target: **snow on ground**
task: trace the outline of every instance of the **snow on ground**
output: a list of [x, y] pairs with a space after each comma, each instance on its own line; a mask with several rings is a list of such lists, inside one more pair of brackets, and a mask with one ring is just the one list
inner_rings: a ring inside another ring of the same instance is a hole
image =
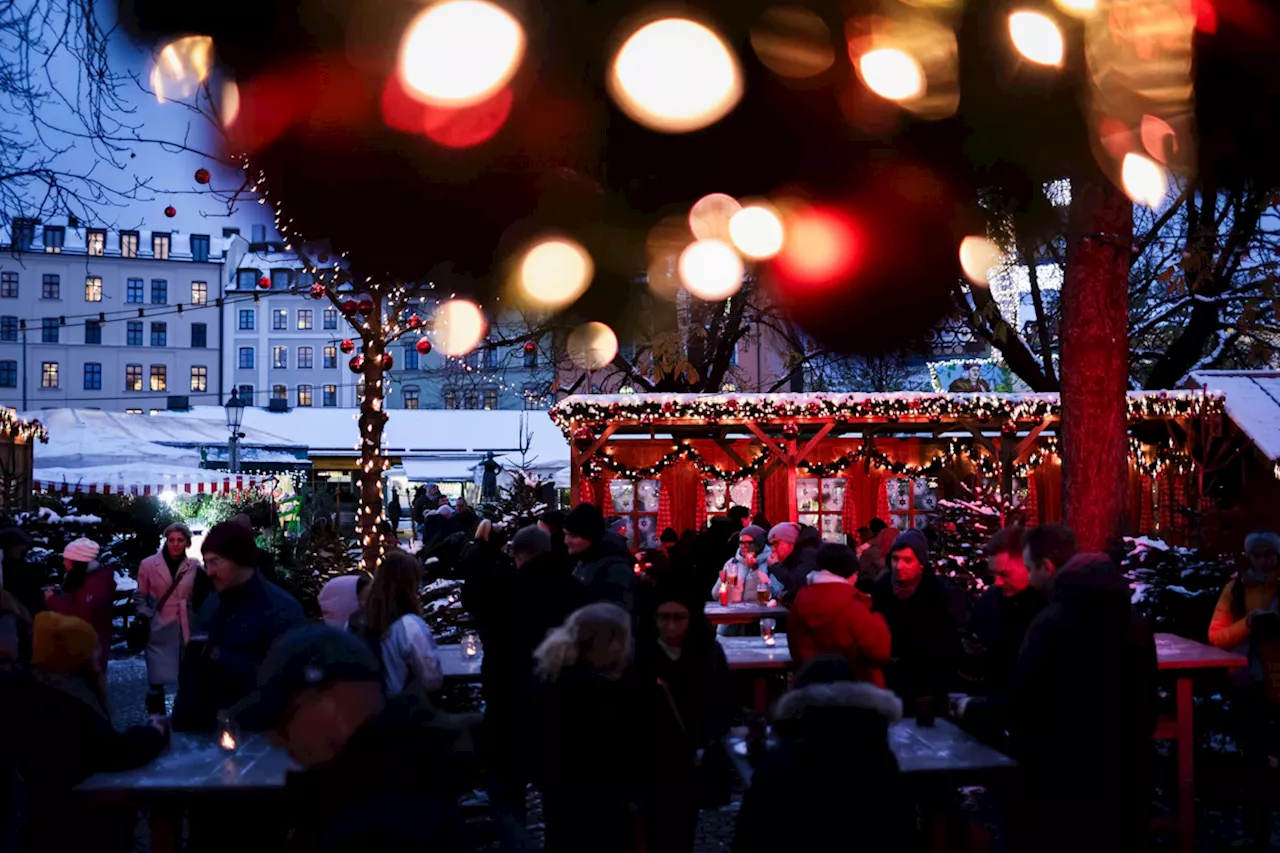
[[114, 574], [116, 588], [118, 592], [132, 592], [137, 590], [137, 584], [136, 580], [123, 573], [117, 572]]

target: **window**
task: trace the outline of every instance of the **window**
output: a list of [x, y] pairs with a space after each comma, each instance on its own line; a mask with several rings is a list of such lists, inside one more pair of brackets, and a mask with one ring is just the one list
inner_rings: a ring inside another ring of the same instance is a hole
[[253, 405], [255, 393], [254, 385], [241, 384], [238, 388], [238, 398], [247, 405]]
[[152, 238], [152, 254], [155, 259], [165, 260], [169, 259], [171, 239], [171, 235], [167, 233], [153, 233]]
[[337, 367], [337, 348], [333, 346], [326, 346], [323, 350], [323, 368], [328, 369]]
[[156, 392], [162, 392], [167, 390], [167, 366], [163, 365], [152, 365], [150, 368], [150, 390]]
[[337, 310], [331, 307], [324, 309], [323, 315], [323, 329], [328, 330], [337, 330]]
[[240, 228], [236, 227], [222, 227], [222, 237], [227, 238], [232, 237], [240, 234]]
[[288, 327], [288, 309], [274, 309], [272, 312], [272, 330], [286, 330]]
[[298, 348], [298, 356], [297, 367], [301, 369], [311, 369], [313, 366], [313, 347], [307, 346], [302, 346]]
[[101, 277], [97, 276], [87, 276], [85, 280], [85, 302], [101, 302], [103, 294], [103, 286]]
[[139, 408], [129, 408], [125, 410], [125, 414], [130, 415], [143, 415], [143, 410]]
[[207, 324], [203, 323], [193, 323], [191, 327], [191, 348], [207, 348]]
[[4, 316], [0, 318], [0, 341], [12, 341], [16, 342], [18, 340], [19, 322], [17, 316]]
[[463, 399], [463, 407], [467, 409], [477, 409], [479, 402], [479, 393], [475, 390], [468, 390], [464, 392]]
[[152, 347], [167, 347], [167, 322], [152, 322], [150, 328], [150, 341]]
[[207, 283], [203, 281], [193, 281], [191, 284], [191, 304], [196, 305], [208, 305], [207, 294]]
[[137, 258], [139, 237], [138, 232], [134, 231], [122, 231], [120, 234], [120, 240], [121, 256], [125, 258]]
[[498, 390], [495, 388], [488, 388], [483, 391], [483, 408], [487, 410], [493, 410], [498, 408]]
[[99, 363], [84, 363], [83, 386], [84, 390], [102, 390], [102, 365]]
[[0, 360], [0, 387], [7, 388], [16, 388], [17, 384], [17, 360]]
[[237, 289], [244, 290], [252, 290], [256, 288], [259, 276], [257, 270], [245, 269], [239, 269], [236, 274], [236, 279]]
[[524, 357], [524, 367], [527, 369], [532, 369], [538, 367], [538, 352], [536, 347], [530, 349], [524, 350], [523, 359]]
[[130, 304], [141, 304], [144, 300], [144, 283], [142, 279], [131, 278], [127, 280], [126, 297], [126, 302]]
[[287, 290], [292, 283], [293, 275], [292, 270], [283, 269], [271, 270], [271, 282], [273, 289], [282, 290]]
[[312, 402], [313, 386], [305, 384], [297, 386], [297, 407], [312, 407]]
[[42, 343], [59, 343], [60, 318], [51, 318], [47, 317], [42, 319]]
[[86, 237], [86, 251], [89, 256], [103, 256], [105, 253], [106, 234], [104, 230], [98, 229], [88, 229]]
[[322, 386], [322, 405], [325, 407], [336, 407], [337, 403], [337, 386], [331, 384]]
[[496, 349], [487, 346], [481, 353], [481, 366], [486, 369], [492, 369], [496, 368], [497, 364]]
[[297, 330], [312, 330], [314, 323], [314, 309], [297, 309]]
[[100, 345], [102, 342], [102, 325], [100, 321], [96, 320], [85, 320], [85, 337], [84, 342], [88, 345]]
[[239, 367], [243, 369], [250, 369], [254, 368], [254, 351], [253, 347], [241, 347], [239, 350]]
[[163, 305], [167, 304], [167, 280], [152, 279], [151, 284], [151, 304], [156, 305]]
[[18, 294], [19, 280], [17, 272], [6, 271], [0, 274], [0, 298], [17, 298]]
[[623, 517], [628, 520], [626, 536], [629, 547], [646, 549], [660, 547], [657, 515], [659, 502], [660, 480], [634, 480], [614, 479], [609, 481], [609, 497], [612, 515]]
[[285, 346], [274, 346], [272, 356], [272, 367], [276, 369], [284, 369], [288, 367], [288, 348]]
[[405, 370], [419, 370], [419, 355], [417, 351], [415, 343], [410, 343], [405, 346], [404, 350], [403, 365]]
[[455, 410], [459, 408], [458, 392], [455, 390], [447, 390], [443, 392], [443, 398], [444, 408], [448, 410]]
[[705, 509], [709, 519], [726, 514], [731, 506], [742, 506], [750, 509], [753, 505], [755, 482], [749, 478], [731, 483], [724, 480], [704, 480], [705, 494]]
[[194, 234], [190, 236], [190, 250], [193, 261], [200, 262], [207, 262], [209, 258], [210, 242], [210, 237], [207, 235], [196, 235]]
[[242, 331], [250, 331], [255, 329], [256, 310], [251, 309], [240, 309], [239, 314], [238, 329]]
[[56, 274], [46, 274], [42, 276], [42, 286], [41, 299], [52, 300], [60, 299], [60, 276]]
[[847, 534], [843, 529], [843, 511], [846, 481], [842, 478], [799, 478], [796, 482], [796, 496], [800, 523], [817, 528], [823, 540], [845, 544]]
[[140, 321], [127, 321], [127, 346], [139, 347], [143, 345], [143, 323]]
[[937, 483], [926, 478], [890, 478], [885, 481], [885, 488], [890, 514], [889, 521], [890, 525], [900, 530], [915, 529], [923, 529], [935, 519], [938, 504]]
[[30, 250], [34, 242], [36, 220], [28, 218], [14, 218], [12, 229], [14, 246], [20, 250]]
[[41, 388], [55, 389], [59, 387], [59, 364], [56, 362], [42, 362]]
[[360, 402], [365, 396], [365, 382], [362, 377], [358, 382], [357, 387], [355, 401], [355, 405], [359, 408]]
[[410, 386], [403, 389], [404, 409], [415, 410], [419, 409], [419, 388]]
[[522, 392], [523, 408], [527, 410], [536, 410], [545, 408], [544, 397], [539, 388], [538, 383], [525, 383], [522, 387]]
[[282, 384], [278, 384], [272, 386], [272, 398], [276, 400], [287, 400], [287, 387]]
[[44, 249], [46, 253], [61, 253], [65, 240], [65, 228], [61, 226], [45, 226], [43, 229], [43, 239]]
[[190, 390], [193, 392], [203, 392], [207, 391], [208, 370], [206, 366], [197, 366], [190, 367]]

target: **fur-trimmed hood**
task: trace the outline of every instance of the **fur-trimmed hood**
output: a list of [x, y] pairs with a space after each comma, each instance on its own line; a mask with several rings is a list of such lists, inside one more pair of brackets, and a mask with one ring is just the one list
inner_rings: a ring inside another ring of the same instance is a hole
[[822, 684], [814, 684], [787, 692], [778, 700], [775, 710], [775, 720], [799, 720], [808, 710], [818, 708], [845, 708], [872, 711], [882, 715], [889, 724], [901, 722], [903, 710], [902, 701], [893, 693], [868, 682], [835, 682]]

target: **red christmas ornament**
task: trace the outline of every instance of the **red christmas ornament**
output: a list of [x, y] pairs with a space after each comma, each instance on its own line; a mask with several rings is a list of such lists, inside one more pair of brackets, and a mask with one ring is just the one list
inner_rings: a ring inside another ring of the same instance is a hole
[[203, 185], [210, 183], [211, 177], [211, 173], [205, 168], [196, 169], [195, 176], [196, 183]]
[[417, 329], [421, 327], [423, 323], [422, 319], [418, 314], [409, 315], [408, 322], [408, 327], [411, 329]]
[[432, 350], [432, 344], [428, 339], [422, 338], [417, 341], [415, 345], [417, 352], [421, 355], [426, 355]]
[[347, 298], [342, 302], [341, 309], [345, 314], [352, 314], [359, 308], [358, 303], [352, 298]]
[[580, 450], [584, 450], [591, 445], [595, 438], [594, 431], [585, 424], [576, 428], [572, 434], [572, 438], [575, 444]]
[[793, 422], [789, 422], [784, 424], [781, 430], [783, 436], [788, 439], [795, 439], [799, 434], [799, 426]]
[[375, 309], [375, 303], [370, 299], [362, 300], [358, 305], [358, 311], [363, 315], [367, 317], [373, 313]]
[[524, 352], [527, 354], [531, 354], [535, 353], [537, 348], [535, 342], [529, 341], [524, 344]]
[[357, 354], [350, 359], [349, 366], [353, 373], [358, 373], [362, 371], [364, 366], [364, 356], [361, 354]]
[[391, 353], [385, 351], [381, 356], [380, 362], [382, 370], [390, 370], [394, 364], [394, 359]]
[[351, 354], [355, 348], [354, 342], [350, 339], [345, 339], [338, 345], [343, 354]]
[[272, 285], [271, 279], [267, 276], [263, 275], [258, 281], [258, 287], [265, 289], [270, 289]]
[[315, 283], [310, 286], [310, 294], [312, 298], [318, 300], [324, 298], [325, 294], [325, 288], [323, 284]]
[[176, 208], [171, 205], [166, 207], [164, 211], [164, 215], [169, 218], [172, 218], [176, 216]]

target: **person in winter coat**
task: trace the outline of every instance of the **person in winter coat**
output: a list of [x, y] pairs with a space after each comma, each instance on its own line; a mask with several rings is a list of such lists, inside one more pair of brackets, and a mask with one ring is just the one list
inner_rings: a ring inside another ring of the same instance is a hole
[[164, 530], [164, 544], [159, 552], [143, 560], [139, 567], [135, 597], [136, 613], [149, 619], [150, 627], [145, 654], [149, 685], [145, 708], [149, 714], [165, 714], [165, 686], [177, 686], [181, 651], [190, 636], [188, 603], [196, 576], [202, 567], [198, 560], [188, 557], [192, 537], [189, 527], [177, 521]]
[[998, 532], [983, 548], [995, 582], [981, 594], [973, 609], [969, 625], [971, 636], [964, 644], [969, 667], [983, 692], [999, 691], [1007, 688], [1028, 628], [1047, 602], [1045, 596], [1031, 584], [1030, 572], [1025, 563], [1022, 544], [1025, 531], [1019, 527], [1009, 527]]
[[45, 602], [47, 609], [65, 615], [77, 617], [92, 625], [98, 633], [103, 667], [110, 657], [115, 585], [114, 572], [96, 562], [101, 547], [91, 539], [81, 537], [68, 544], [63, 553], [65, 572], [59, 592], [48, 592]]
[[355, 571], [328, 581], [321, 589], [317, 599], [324, 623], [338, 629], [345, 629], [350, 619], [361, 610], [363, 596], [372, 579], [365, 571]]
[[722, 585], [727, 589], [729, 603], [757, 602], [757, 592], [760, 587], [770, 587], [770, 577], [766, 569], [769, 555], [766, 530], [749, 525], [741, 530], [739, 549], [732, 558], [725, 562], [711, 591], [711, 599], [716, 600]]
[[635, 562], [630, 552], [607, 537], [603, 516], [599, 509], [591, 504], [584, 503], [577, 506], [566, 516], [564, 526], [566, 548], [575, 565], [572, 574], [585, 587], [587, 601], [612, 602], [634, 615], [636, 611], [636, 591]]
[[551, 536], [553, 556], [562, 563], [568, 563], [568, 553], [564, 543], [565, 536], [563, 527], [565, 514], [557, 509], [548, 509], [539, 516], [537, 526]]
[[889, 744], [888, 726], [902, 719], [902, 702], [893, 694], [870, 683], [856, 681], [846, 659], [818, 656], [797, 673], [794, 687], [777, 702], [774, 727], [781, 744], [765, 756], [744, 796], [738, 815], [733, 846], [734, 853], [775, 853], [782, 850], [825, 850], [846, 849], [884, 853], [914, 849], [915, 817], [910, 792], [905, 789], [897, 762]]
[[781, 522], [770, 529], [767, 538], [768, 545], [771, 551], [769, 559], [769, 571], [782, 585], [781, 604], [790, 606], [796, 593], [815, 569], [816, 552], [822, 541], [820, 534], [816, 529], [802, 526], [793, 522]]
[[402, 550], [387, 555], [376, 572], [363, 604], [361, 619], [353, 628], [375, 651], [384, 671], [386, 692], [390, 696], [412, 691], [421, 696], [440, 690], [443, 681], [438, 652], [429, 627], [425, 622], [419, 592], [422, 577], [421, 569], [415, 558]]
[[796, 595], [788, 616], [787, 641], [793, 661], [799, 666], [820, 655], [837, 655], [849, 661], [857, 680], [870, 682], [884, 688], [885, 681], [881, 668], [889, 662], [892, 644], [889, 628], [881, 614], [871, 612], [871, 598], [852, 584], [857, 571], [857, 557], [849, 547], [835, 543], [824, 543], [816, 552], [816, 569]]
[[19, 850], [99, 850], [109, 853], [132, 850], [136, 811], [77, 805], [74, 811], [67, 811], [72, 788], [96, 772], [127, 770], [150, 763], [168, 742], [168, 728], [158, 718], [120, 732], [114, 728], [105, 704], [105, 686], [98, 633], [82, 619], [45, 611], [35, 616], [31, 669], [0, 670], [0, 691], [6, 699], [0, 706], [0, 725], [6, 733], [6, 753], [15, 763], [21, 787], [20, 798], [27, 801]]
[[492, 521], [484, 519], [477, 524], [473, 538], [463, 549], [457, 563], [457, 574], [466, 581], [474, 571], [482, 571], [494, 563], [507, 561], [506, 556], [494, 540], [497, 538], [493, 531]]
[[1231, 650], [1248, 657], [1249, 666], [1239, 671], [1232, 697], [1232, 709], [1237, 721], [1238, 735], [1250, 774], [1246, 806], [1246, 826], [1260, 848], [1266, 846], [1270, 833], [1270, 803], [1265, 793], [1271, 788], [1267, 771], [1270, 757], [1280, 753], [1280, 666], [1280, 536], [1271, 531], [1255, 531], [1245, 538], [1245, 554], [1249, 563], [1224, 588], [1217, 603], [1209, 628], [1209, 640], [1215, 647]]
[[[173, 724], [177, 730], [213, 731], [218, 713], [237, 704], [254, 689], [258, 670], [275, 640], [285, 632], [306, 622], [301, 606], [288, 593], [264, 579], [255, 567], [258, 557], [252, 530], [231, 521], [213, 526], [202, 543], [205, 571], [213, 589], [191, 624], [191, 637], [179, 668], [179, 688], [173, 711]], [[241, 719], [241, 727], [252, 730], [264, 724], [261, 720]]]
[[932, 701], [935, 713], [946, 706], [947, 693], [957, 679], [963, 655], [959, 631], [965, 621], [965, 603], [961, 593], [934, 573], [925, 536], [919, 530], [908, 530], [898, 536], [888, 550], [892, 570], [872, 588], [873, 609], [884, 617], [892, 636], [892, 660], [885, 673], [888, 686], [903, 699], [910, 712], [918, 711], [919, 700]]
[[45, 609], [45, 599], [44, 587], [48, 581], [48, 576], [44, 568], [31, 565], [27, 557], [33, 543], [30, 536], [20, 528], [11, 527], [0, 530], [0, 554], [3, 558], [0, 564], [1, 582], [4, 590], [10, 593], [31, 617]]

